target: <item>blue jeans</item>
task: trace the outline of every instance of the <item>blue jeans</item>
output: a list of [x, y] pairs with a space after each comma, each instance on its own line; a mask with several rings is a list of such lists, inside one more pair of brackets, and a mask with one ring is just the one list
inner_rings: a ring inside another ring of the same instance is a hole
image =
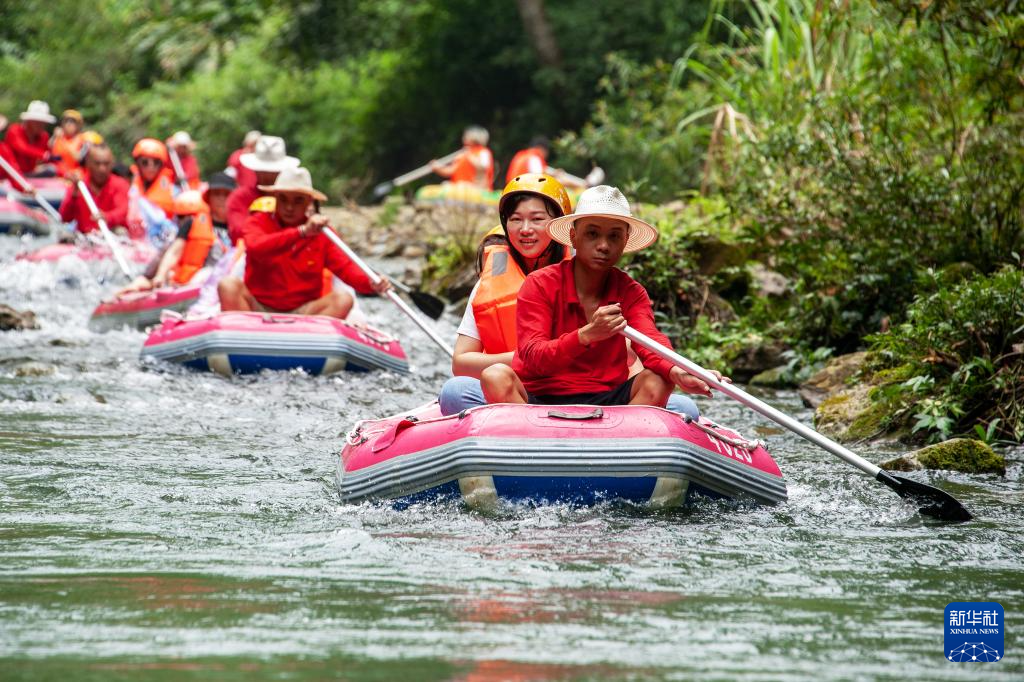
[[[471, 377], [457, 376], [445, 381], [438, 398], [441, 414], [447, 415], [456, 414], [466, 409], [486, 404], [481, 388], [480, 381]], [[693, 400], [687, 396], [675, 392], [669, 398], [666, 408], [671, 411], [687, 415], [694, 419], [699, 418], [699, 409]]]

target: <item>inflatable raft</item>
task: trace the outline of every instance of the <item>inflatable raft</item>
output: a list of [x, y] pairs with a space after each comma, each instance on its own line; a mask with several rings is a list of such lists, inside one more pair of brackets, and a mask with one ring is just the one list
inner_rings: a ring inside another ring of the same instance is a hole
[[68, 183], [60, 177], [30, 177], [25, 180], [35, 188], [36, 195], [19, 190], [18, 186], [7, 180], [0, 184], [0, 195], [19, 202], [27, 206], [36, 208], [40, 206], [37, 196], [47, 202], [55, 209], [61, 205], [67, 191]]
[[703, 418], [697, 421], [664, 409], [642, 406], [595, 407], [591, 406], [486, 405], [444, 418], [434, 403], [402, 416], [359, 422], [348, 435], [337, 469], [337, 481], [343, 501], [390, 500], [400, 503], [460, 497], [473, 506], [491, 506], [499, 501], [586, 504], [616, 500], [662, 507], [682, 506], [698, 497], [746, 500], [772, 505], [788, 499], [781, 471], [762, 443], [747, 441], [735, 432]]
[[24, 234], [47, 235], [50, 231], [50, 226], [46, 216], [38, 211], [29, 208], [20, 202], [5, 198], [0, 198], [0, 234], [8, 234], [19, 235]]
[[123, 327], [133, 328], [143, 330], [160, 322], [162, 311], [167, 310], [183, 313], [199, 298], [200, 286], [186, 286], [176, 288], [168, 287], [147, 291], [127, 293], [101, 302], [92, 313], [88, 325], [91, 330], [100, 332]]
[[384, 369], [400, 372], [409, 372], [408, 362], [399, 341], [369, 326], [357, 325], [331, 317], [247, 312], [227, 312], [204, 318], [190, 319], [166, 312], [162, 323], [149, 334], [141, 353], [142, 357], [181, 363], [191, 368], [214, 371], [224, 375], [254, 373], [265, 369], [282, 370], [301, 369], [310, 374], [328, 374], [342, 370], [361, 371]]
[[[32, 262], [55, 262], [67, 257], [73, 257], [86, 261], [91, 261], [113, 259], [113, 254], [107, 246], [100, 242], [92, 242], [82, 245], [66, 243], [51, 244], [29, 252], [18, 254], [17, 259]], [[132, 240], [120, 244], [123, 253], [128, 261], [138, 264], [146, 264], [156, 256], [156, 250], [146, 242], [138, 240]]]

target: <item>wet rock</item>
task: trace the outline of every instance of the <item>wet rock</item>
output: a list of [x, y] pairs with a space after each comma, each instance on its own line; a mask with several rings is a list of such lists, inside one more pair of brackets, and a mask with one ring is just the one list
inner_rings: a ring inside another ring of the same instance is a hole
[[779, 366], [785, 363], [783, 355], [790, 348], [784, 342], [776, 340], [748, 345], [742, 349], [730, 366], [730, 375], [733, 380], [745, 383], [750, 381], [757, 374]]
[[55, 366], [44, 363], [34, 361], [22, 363], [14, 367], [14, 375], [20, 377], [35, 377], [52, 375], [57, 371]]
[[1006, 458], [995, 452], [984, 442], [972, 439], [963, 439], [957, 438], [932, 445], [880, 464], [881, 468], [892, 471], [911, 471], [925, 469], [936, 469], [958, 471], [968, 473], [994, 473], [1004, 477], [1006, 470]]
[[841, 442], [852, 442], [876, 437], [883, 431], [882, 423], [887, 415], [886, 407], [872, 403], [870, 399], [871, 386], [863, 383], [839, 391], [823, 400], [815, 411], [814, 422], [815, 427], [820, 433]]
[[427, 255], [427, 251], [426, 247], [420, 244], [406, 244], [400, 253], [403, 258], [421, 258]]
[[13, 330], [25, 330], [40, 329], [35, 317], [35, 313], [29, 310], [23, 311], [19, 311], [5, 304], [0, 304], [0, 331]]
[[793, 388], [795, 384], [788, 369], [788, 365], [783, 365], [760, 372], [751, 378], [748, 383], [752, 386], [760, 386], [772, 388]]
[[779, 273], [769, 269], [759, 262], [751, 262], [747, 267], [750, 283], [750, 289], [756, 294], [763, 297], [778, 297], [785, 296], [789, 291], [789, 280]]
[[847, 387], [847, 381], [861, 370], [867, 358], [867, 352], [857, 352], [832, 358], [824, 367], [799, 386], [799, 393], [806, 406], [816, 408], [821, 405], [823, 401]]
[[700, 274], [710, 276], [727, 267], [740, 266], [745, 262], [746, 256], [744, 249], [738, 245], [724, 241], [713, 235], [704, 235], [697, 238], [691, 248], [695, 254]]

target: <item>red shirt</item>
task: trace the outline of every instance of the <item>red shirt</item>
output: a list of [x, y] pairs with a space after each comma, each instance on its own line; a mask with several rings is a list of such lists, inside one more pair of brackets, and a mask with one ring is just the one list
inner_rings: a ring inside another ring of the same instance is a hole
[[[98, 193], [94, 193], [94, 199], [109, 227], [127, 226], [130, 183], [124, 178], [111, 174], [107, 182]], [[76, 194], [77, 187], [72, 185], [68, 190], [60, 206], [59, 212], [62, 219], [66, 222], [77, 220], [77, 232], [86, 233], [98, 229], [98, 223], [93, 219], [85, 199], [81, 194]]]
[[193, 154], [183, 155], [179, 155], [179, 159], [184, 173], [186, 182], [191, 189], [198, 189], [201, 182], [200, 169], [196, 158]]
[[246, 229], [246, 225], [250, 215], [250, 207], [253, 201], [265, 195], [254, 186], [240, 186], [239, 186], [229, 194], [227, 201], [227, 220], [229, 231], [229, 237], [234, 244], [241, 238]]
[[[17, 170], [17, 163], [13, 153], [5, 141], [0, 140], [0, 156]], [[0, 167], [0, 180], [10, 177], [1, 165]], [[12, 183], [16, 189], [21, 190], [23, 189], [19, 183], [15, 182], [13, 178], [11, 178]]]
[[227, 166], [236, 170], [235, 180], [238, 187], [250, 186], [255, 186], [257, 182], [256, 172], [250, 169], [241, 164], [240, 158], [242, 154], [250, 152], [243, 147], [236, 150], [229, 156]]
[[[577, 331], [588, 323], [576, 290], [574, 274], [575, 258], [534, 271], [526, 279], [518, 294], [517, 313], [517, 349], [511, 366], [530, 393], [537, 395], [563, 395], [608, 391], [618, 386], [628, 379], [626, 338], [618, 335], [585, 346], [580, 344]], [[618, 302], [629, 325], [671, 349], [671, 343], [655, 326], [651, 303], [644, 288], [620, 269], [611, 268], [600, 306]], [[644, 366], [668, 380], [673, 365], [637, 345], [634, 349]]]
[[45, 160], [49, 155], [49, 134], [44, 131], [34, 138], [30, 139], [24, 125], [20, 123], [12, 123], [8, 128], [5, 138], [7, 144], [14, 157], [17, 169], [24, 174], [32, 173], [38, 164]]
[[[466, 145], [465, 153], [456, 159], [453, 172], [450, 178], [450, 182], [465, 182], [480, 186], [484, 189], [491, 190], [493, 185], [494, 167], [493, 156], [490, 149], [481, 145]], [[474, 164], [474, 160], [478, 165], [485, 167], [483, 185], [478, 184], [477, 177], [477, 168]]]
[[246, 263], [245, 282], [249, 290], [260, 303], [275, 310], [289, 311], [320, 297], [323, 284], [323, 271], [325, 267], [362, 294], [374, 293], [372, 284], [366, 275], [322, 234], [307, 238], [301, 236], [297, 227], [283, 228], [272, 213], [253, 213], [245, 225]]

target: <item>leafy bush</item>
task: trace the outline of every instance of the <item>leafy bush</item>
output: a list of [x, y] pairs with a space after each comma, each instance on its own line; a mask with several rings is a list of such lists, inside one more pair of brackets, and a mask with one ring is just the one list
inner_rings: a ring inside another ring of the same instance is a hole
[[882, 334], [869, 337], [872, 347], [883, 366], [899, 367], [906, 380], [889, 384], [875, 397], [901, 407], [893, 416], [893, 426], [906, 425], [934, 440], [947, 438], [954, 433], [968, 433], [978, 424], [990, 441], [995, 433], [1019, 441], [1024, 440], [1024, 269], [1007, 266], [988, 277], [980, 276], [950, 287], [942, 285], [938, 273], [931, 273], [935, 291], [916, 300], [907, 310], [907, 321]]

